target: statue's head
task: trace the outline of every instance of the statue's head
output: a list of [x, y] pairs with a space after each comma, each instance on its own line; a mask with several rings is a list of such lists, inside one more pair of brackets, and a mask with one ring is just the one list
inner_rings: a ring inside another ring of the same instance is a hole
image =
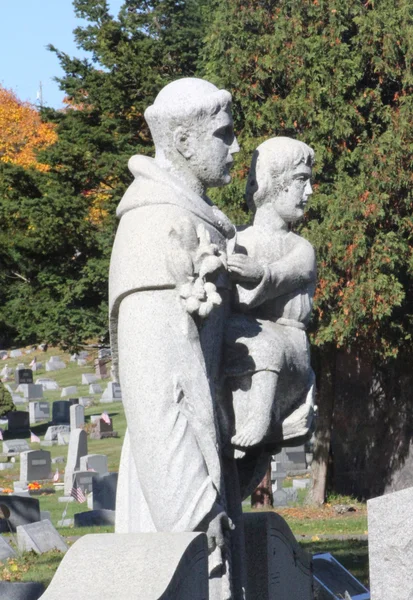
[[153, 105], [145, 111], [145, 118], [149, 126], [155, 145], [157, 160], [174, 171], [187, 170], [199, 181], [203, 188], [222, 186], [230, 182], [230, 168], [233, 162], [232, 154], [239, 150], [234, 133], [231, 112], [231, 96], [226, 90], [220, 90], [209, 82], [195, 78], [185, 78], [173, 82], [164, 87], [156, 98]]
[[246, 187], [246, 197], [249, 208], [255, 213], [264, 204], [271, 203], [281, 218], [288, 223], [298, 221], [302, 216], [309, 197], [312, 193], [311, 182], [312, 168], [314, 161], [314, 151], [306, 143], [287, 137], [275, 137], [266, 141], [259, 146], [254, 153]]

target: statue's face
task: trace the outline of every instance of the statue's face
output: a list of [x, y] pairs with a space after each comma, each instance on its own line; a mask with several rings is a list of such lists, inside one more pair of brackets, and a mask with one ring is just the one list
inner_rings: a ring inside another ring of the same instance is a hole
[[205, 188], [222, 186], [228, 184], [231, 180], [230, 169], [233, 163], [232, 155], [240, 150], [234, 133], [232, 117], [229, 109], [220, 111], [217, 115], [197, 121], [196, 125], [190, 133], [190, 147], [189, 168]]
[[[287, 223], [292, 223], [302, 218], [308, 200], [312, 193], [311, 181], [312, 169], [303, 163], [294, 169], [285, 173], [282, 177], [283, 183], [281, 189], [278, 187], [274, 194], [274, 206], [279, 216]], [[275, 186], [279, 186], [281, 180], [277, 179], [274, 183]]]

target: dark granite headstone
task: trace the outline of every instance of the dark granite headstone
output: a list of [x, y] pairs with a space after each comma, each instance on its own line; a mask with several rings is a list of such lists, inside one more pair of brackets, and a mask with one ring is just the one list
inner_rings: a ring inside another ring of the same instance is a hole
[[17, 385], [22, 384], [33, 384], [33, 371], [30, 369], [19, 369], [15, 371], [15, 382]]
[[30, 419], [29, 412], [23, 411], [14, 411], [9, 413], [8, 414], [8, 431], [11, 433], [28, 431], [30, 428]]
[[115, 510], [116, 506], [116, 496], [118, 477], [118, 473], [111, 473], [104, 475], [95, 477], [92, 484], [93, 498], [93, 509], [96, 510], [102, 509]]
[[95, 510], [78, 513], [74, 515], [74, 527], [85, 527], [107, 525], [115, 525], [115, 511], [102, 509], [103, 510]]
[[71, 406], [74, 405], [78, 405], [79, 403], [79, 398], [69, 398], [69, 402]]
[[45, 590], [44, 585], [37, 582], [12, 582], [0, 581], [0, 598], [7, 600], [39, 600]]
[[70, 408], [71, 404], [70, 401], [60, 400], [62, 401], [54, 401], [52, 407], [52, 420], [54, 424], [70, 424]]
[[[9, 511], [10, 515], [7, 520], [3, 518], [0, 518], [0, 532], [10, 532], [9, 523], [12, 531], [16, 531], [17, 526], [36, 522], [40, 520], [40, 515], [39, 500], [35, 498], [16, 496], [18, 495], [0, 495], [0, 512], [5, 512]], [[2, 511], [4, 506], [6, 510]]]
[[107, 373], [106, 360], [102, 359], [95, 359], [95, 372], [96, 376], [102, 379], [107, 377]]

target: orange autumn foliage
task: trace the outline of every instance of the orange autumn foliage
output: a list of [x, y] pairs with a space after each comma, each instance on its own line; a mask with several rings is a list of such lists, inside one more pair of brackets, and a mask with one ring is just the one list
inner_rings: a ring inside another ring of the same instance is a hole
[[41, 118], [38, 112], [30, 103], [19, 100], [13, 92], [0, 87], [0, 161], [19, 165], [25, 168], [32, 167], [42, 171], [47, 171], [49, 166], [39, 162], [36, 157], [36, 152], [45, 148], [57, 140], [57, 136], [54, 125], [42, 122]]

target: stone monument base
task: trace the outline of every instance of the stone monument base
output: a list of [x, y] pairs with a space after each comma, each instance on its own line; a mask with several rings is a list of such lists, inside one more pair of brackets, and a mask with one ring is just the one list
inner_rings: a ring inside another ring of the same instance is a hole
[[208, 600], [208, 568], [207, 537], [201, 533], [144, 533], [140, 534], [92, 534], [84, 536], [74, 544], [66, 554], [46, 592], [41, 596], [41, 600], [78, 600], [83, 597], [92, 600], [101, 600], [107, 598], [115, 598], [119, 600], [130, 600], [134, 598], [149, 600]]

